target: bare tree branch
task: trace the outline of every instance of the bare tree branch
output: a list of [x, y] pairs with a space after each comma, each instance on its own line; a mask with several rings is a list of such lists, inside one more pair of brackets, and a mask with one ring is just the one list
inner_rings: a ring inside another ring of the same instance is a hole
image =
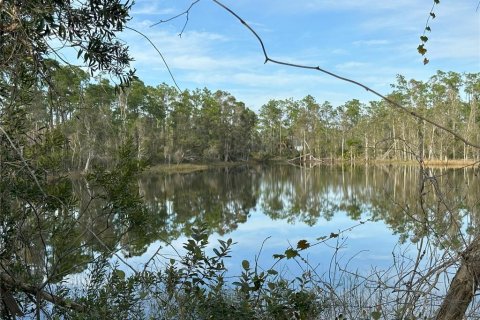
[[199, 2], [201, 0], [194, 0], [186, 10], [172, 17], [165, 20], [161, 20], [156, 23], [153, 24], [149, 27], [151, 27], [164, 23], [174, 20], [184, 15], [186, 16], [186, 19], [183, 27], [179, 35], [181, 37], [183, 33], [184, 32], [189, 20], [189, 14], [193, 6]]
[[326, 74], [343, 81], [351, 83], [360, 87], [368, 91], [381, 98], [395, 107], [406, 113], [433, 125], [438, 128], [449, 133], [469, 146], [480, 149], [480, 145], [469, 141], [454, 131], [429, 119], [422, 115], [416, 112], [411, 110], [365, 85], [359, 82], [336, 74], [318, 66], [314, 66], [304, 65], [277, 60], [270, 58], [262, 39], [254, 29], [234, 11], [217, 0], [211, 0], [215, 3], [227, 11], [243, 24], [257, 39], [261, 46], [265, 59], [264, 63], [270, 62], [276, 64], [288, 66], [296, 68], [306, 69], [319, 71]]
[[77, 311], [82, 312], [86, 311], [86, 307], [80, 304], [73, 301], [69, 301], [62, 297], [51, 294], [34, 286], [21, 283], [16, 280], [6, 273], [0, 272], [0, 278], [1, 282], [8, 287], [21, 291], [25, 293], [30, 294], [52, 303], [59, 306]]
[[157, 52], [161, 58], [169, 73], [176, 87], [180, 92], [182, 91], [178, 85], [173, 74], [170, 69], [168, 64], [165, 59], [163, 55], [153, 42], [143, 33], [133, 28], [126, 26], [125, 28], [135, 32], [144, 37], [154, 48]]

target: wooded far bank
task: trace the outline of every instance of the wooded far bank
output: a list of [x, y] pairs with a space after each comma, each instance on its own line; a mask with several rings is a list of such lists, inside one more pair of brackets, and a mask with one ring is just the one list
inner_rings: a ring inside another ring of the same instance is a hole
[[[23, 109], [5, 107], [1, 114], [5, 124], [15, 125], [18, 116], [27, 117], [28, 135], [41, 144], [30, 143], [32, 149], [25, 152], [49, 154], [48, 161], [61, 162], [66, 170], [88, 171], [96, 164], [107, 165], [126, 141], [132, 144], [137, 159], [149, 164], [218, 161], [268, 160], [274, 158], [331, 161], [337, 160], [358, 161], [416, 161], [420, 153], [429, 161], [480, 160], [480, 151], [466, 145], [447, 132], [392, 108], [384, 101], [372, 101], [366, 104], [354, 99], [336, 107], [327, 101], [321, 102], [309, 95], [300, 100], [270, 100], [256, 113], [228, 92], [205, 89], [179, 91], [169, 85], [148, 86], [138, 79], [126, 90], [116, 90], [113, 84], [102, 78], [91, 78], [78, 67], [63, 66], [53, 61], [48, 61], [52, 74], [48, 88], [39, 86], [30, 91]], [[479, 109], [480, 73], [460, 73], [439, 71], [426, 82], [406, 79], [399, 75], [388, 97], [412, 110], [443, 125], [475, 143], [480, 143], [480, 114]]]

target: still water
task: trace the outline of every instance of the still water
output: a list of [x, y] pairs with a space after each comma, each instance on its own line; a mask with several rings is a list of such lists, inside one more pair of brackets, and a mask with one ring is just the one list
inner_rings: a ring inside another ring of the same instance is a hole
[[[144, 263], [156, 254], [164, 258], [174, 257], [187, 239], [193, 226], [205, 226], [210, 234], [211, 249], [217, 243], [216, 239], [232, 239], [236, 243], [226, 264], [231, 275], [239, 275], [243, 258], [253, 262], [257, 259], [260, 267], [269, 268], [275, 261], [271, 255], [283, 253], [291, 244], [295, 248], [298, 241], [303, 239], [315, 244], [318, 238], [335, 234], [340, 235], [302, 253], [303, 258], [318, 271], [326, 271], [331, 265], [334, 252], [336, 261], [351, 269], [368, 271], [372, 268], [383, 268], [392, 264], [392, 252], [408, 250], [415, 247], [415, 241], [429, 232], [439, 235], [439, 245], [455, 245], [459, 234], [473, 233], [478, 225], [480, 206], [480, 186], [477, 169], [432, 169], [427, 172], [426, 184], [423, 190], [424, 210], [419, 207], [419, 168], [403, 166], [319, 166], [308, 168], [289, 165], [245, 166], [216, 169], [184, 174], [161, 175], [145, 174], [137, 183], [148, 213], [148, 223], [140, 228], [113, 227], [111, 234], [123, 234], [120, 243], [122, 257], [131, 265], [140, 269]], [[295, 275], [300, 267], [294, 262], [282, 266], [284, 274]], [[81, 197], [82, 189], [81, 185], [78, 191]], [[108, 231], [104, 236], [108, 243]]]

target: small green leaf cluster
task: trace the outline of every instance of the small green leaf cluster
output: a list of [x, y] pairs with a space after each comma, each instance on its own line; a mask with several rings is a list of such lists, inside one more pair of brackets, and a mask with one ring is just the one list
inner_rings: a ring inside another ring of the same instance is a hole
[[132, 227], [142, 225], [142, 221], [146, 220], [147, 211], [142, 204], [142, 200], [135, 182], [137, 175], [142, 171], [144, 164], [135, 157], [135, 148], [131, 139], [128, 139], [119, 149], [114, 166], [111, 170], [105, 170], [101, 168], [97, 168], [91, 173], [87, 175], [87, 179], [96, 187], [100, 189], [98, 197], [104, 199], [106, 204], [103, 210], [119, 222], [129, 228]]
[[[300, 276], [292, 280], [284, 279], [273, 267], [265, 271], [261, 271], [257, 264], [252, 268], [248, 260], [242, 260], [242, 272], [238, 280], [232, 284], [238, 287], [236, 291], [240, 293], [239, 299], [244, 310], [250, 310], [251, 313], [256, 315], [255, 319], [313, 319], [319, 316], [322, 310], [325, 297], [318, 292], [314, 286], [308, 286], [311, 282], [311, 273], [307, 271]], [[285, 256], [289, 259], [299, 254], [298, 251], [291, 248], [286, 250]], [[309, 243], [303, 240], [299, 242], [299, 247], [305, 249], [309, 247]]]
[[[138, 274], [127, 276], [125, 272], [119, 268], [118, 264], [111, 264], [106, 256], [100, 256], [91, 266], [85, 288], [74, 295], [80, 296], [74, 302], [84, 306], [83, 312], [73, 311], [68, 308], [61, 308], [57, 305], [54, 307], [53, 314], [66, 319], [78, 320], [95, 319], [148, 319], [147, 311], [143, 306], [145, 284], [148, 283], [148, 278], [142, 274]], [[67, 289], [65, 293], [70, 292]]]
[[[436, 5], [440, 4], [440, 0], [434, 0], [434, 2], [431, 10], [429, 13], [423, 34], [424, 35], [420, 36], [420, 40], [421, 42], [417, 48], [418, 53], [424, 56], [427, 52], [426, 44], [429, 39], [426, 35], [427, 32], [431, 32], [431, 28], [429, 24], [430, 20], [436, 18], [436, 15], [434, 11]], [[429, 59], [425, 56], [423, 61], [424, 65], [425, 65], [429, 63]]]
[[158, 276], [164, 290], [164, 301], [161, 308], [166, 318], [173, 318], [178, 315], [181, 319], [197, 318], [220, 319], [230, 308], [228, 298], [224, 294], [224, 274], [226, 270], [224, 260], [229, 257], [233, 239], [223, 240], [218, 240], [218, 246], [212, 249], [214, 255], [210, 256], [206, 254], [208, 243], [208, 231], [205, 226], [192, 228], [191, 238], [184, 243], [183, 247], [187, 252], [177, 259], [170, 258], [164, 271], [159, 271]]

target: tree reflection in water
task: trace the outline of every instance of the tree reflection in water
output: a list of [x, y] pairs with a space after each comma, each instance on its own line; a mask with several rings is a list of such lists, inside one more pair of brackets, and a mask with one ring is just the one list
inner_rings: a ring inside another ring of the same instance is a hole
[[[418, 168], [410, 166], [320, 166], [309, 168], [286, 165], [263, 166], [259, 165], [214, 169], [192, 173], [163, 175], [145, 174], [138, 180], [138, 186], [146, 211], [127, 223], [111, 216], [95, 213], [104, 210], [105, 204], [101, 198], [90, 198], [94, 191], [81, 179], [75, 181], [74, 185], [79, 201], [80, 214], [90, 221], [103, 242], [111, 248], [121, 247], [125, 257], [139, 256], [145, 253], [149, 245], [157, 241], [171, 242], [183, 235], [188, 236], [192, 226], [205, 225], [209, 232], [227, 236], [242, 224], [249, 224], [249, 218], [253, 211], [263, 213], [267, 219], [285, 221], [290, 224], [303, 223], [313, 226], [320, 222], [334, 221], [339, 213], [346, 214], [353, 221], [363, 220], [382, 221], [403, 240], [416, 241], [430, 231], [439, 235], [439, 246], [458, 246], [461, 242], [461, 236], [475, 231], [479, 222], [479, 203], [480, 185], [474, 169], [431, 169], [441, 187], [444, 203], [439, 201], [438, 194], [434, 192], [433, 181], [424, 190], [425, 212], [420, 209], [418, 191]], [[88, 251], [104, 251], [105, 247], [90, 237], [82, 241], [92, 243]], [[74, 260], [85, 260], [85, 253], [80, 253]], [[258, 247], [252, 250], [258, 250], [263, 239], [259, 239]], [[88, 214], [82, 213], [83, 208], [88, 208]], [[243, 239], [233, 239], [241, 244]]]

